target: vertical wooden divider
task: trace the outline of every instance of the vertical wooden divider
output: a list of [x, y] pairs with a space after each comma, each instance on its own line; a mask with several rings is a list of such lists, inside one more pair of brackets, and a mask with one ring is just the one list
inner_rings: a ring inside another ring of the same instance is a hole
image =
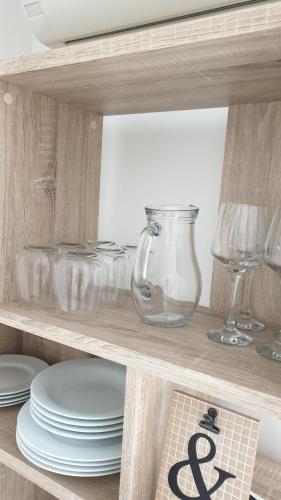
[[[50, 245], [56, 240], [78, 241], [95, 238], [97, 233], [102, 132], [102, 117], [90, 112], [65, 104], [61, 104], [52, 99], [0, 81], [0, 173], [1, 177], [0, 202], [0, 301], [16, 298], [15, 255], [26, 244]], [[74, 357], [86, 356], [86, 354], [54, 343], [47, 343], [42, 340], [6, 327], [0, 326], [0, 353], [9, 352], [19, 352], [41, 356], [49, 362], [53, 362]], [[0, 500], [51, 499], [49, 495], [11, 471], [0, 466]]]
[[[224, 164], [221, 188], [221, 203], [229, 201], [269, 207], [269, 220], [272, 215], [276, 206], [281, 204], [281, 102], [276, 103], [235, 105], [230, 107], [229, 111]], [[280, 280], [276, 274], [264, 265], [255, 274], [253, 282], [252, 297], [253, 309], [256, 317], [267, 323], [281, 323], [280, 291]], [[213, 309], [225, 313], [229, 302], [225, 298], [229, 296], [229, 277], [221, 264], [214, 261], [213, 279], [210, 304]]]
[[164, 405], [167, 383], [142, 371], [127, 368], [127, 377], [125, 411], [121, 478], [120, 493], [120, 500], [153, 500], [155, 496], [156, 486], [159, 469], [159, 459], [161, 450], [163, 426], [161, 422], [164, 417]]
[[172, 395], [174, 390], [182, 390], [193, 396], [204, 397], [200, 392], [191, 391], [187, 388], [150, 375], [148, 372], [127, 368], [127, 375], [125, 409], [122, 461], [120, 492], [119, 500], [154, 500], [157, 486], [162, 451]]

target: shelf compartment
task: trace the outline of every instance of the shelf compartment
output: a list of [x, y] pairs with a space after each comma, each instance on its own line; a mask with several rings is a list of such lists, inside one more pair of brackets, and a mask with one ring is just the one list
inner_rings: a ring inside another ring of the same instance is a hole
[[115, 475], [96, 478], [88, 478], [68, 477], [48, 472], [35, 466], [26, 460], [17, 448], [15, 436], [16, 432], [16, 420], [19, 408], [20, 407], [16, 406], [15, 407], [1, 408], [0, 413], [0, 462], [35, 484], [57, 498], [61, 500], [118, 500], [119, 496], [119, 475]]
[[101, 114], [119, 114], [223, 106], [240, 103], [277, 101], [281, 99], [280, 79], [281, 75], [280, 55], [281, 47], [281, 3], [272, 1], [210, 14], [117, 35], [101, 37], [95, 40], [8, 61], [0, 61], [0, 79], [24, 87], [41, 94], [51, 96], [63, 102], [74, 104]]
[[[15, 437], [16, 427], [16, 420], [18, 412], [18, 407], [11, 407], [0, 409], [0, 463], [12, 469], [19, 474], [61, 500], [117, 500], [119, 492], [119, 475], [97, 478], [74, 478], [53, 474], [38, 468], [26, 460], [17, 448]], [[280, 497], [281, 491], [280, 487], [281, 473], [280, 463], [274, 461], [265, 457], [258, 457], [257, 459], [252, 488], [254, 491], [268, 500], [275, 500]]]
[[[220, 326], [223, 318], [205, 308], [199, 308], [190, 324], [184, 327], [167, 329], [154, 327], [144, 324], [138, 317], [129, 298], [124, 307], [116, 309], [106, 309], [101, 312], [98, 319], [90, 323], [80, 323], [63, 319], [52, 314], [23, 307], [14, 302], [0, 303], [0, 323], [79, 350], [117, 362], [132, 368], [144, 370], [155, 376], [180, 385], [197, 392], [268, 413], [281, 419], [281, 389], [280, 385], [281, 369], [280, 364], [266, 359], [257, 354], [254, 346], [242, 349], [231, 348], [211, 342], [206, 335], [207, 329]], [[272, 330], [268, 329], [258, 338], [262, 340], [272, 339]]]

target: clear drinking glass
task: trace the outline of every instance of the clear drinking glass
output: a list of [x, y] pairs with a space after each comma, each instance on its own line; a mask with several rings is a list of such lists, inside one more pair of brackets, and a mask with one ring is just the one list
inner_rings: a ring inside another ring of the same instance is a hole
[[[267, 265], [274, 271], [278, 273], [281, 280], [281, 207], [277, 208], [273, 217], [266, 241], [265, 247], [264, 260]], [[270, 359], [281, 362], [281, 327], [274, 331], [274, 338], [272, 343], [267, 344], [262, 343], [257, 345], [257, 351], [262, 355]]]
[[182, 326], [190, 321], [200, 298], [201, 290], [201, 278], [194, 245], [194, 226], [199, 209], [193, 206], [179, 205], [160, 205], [158, 206], [147, 206], [145, 210], [148, 222], [147, 226], [142, 233], [137, 252], [132, 281], [132, 291], [135, 308], [144, 322], [157, 326], [170, 327]]
[[106, 273], [105, 284], [102, 293], [102, 305], [105, 307], [112, 307], [112, 308], [121, 306], [124, 302], [126, 294], [125, 292], [126, 288], [126, 272], [128, 264], [128, 258], [124, 249], [115, 245], [106, 247], [100, 245], [96, 247], [96, 252], [100, 255], [106, 266]]
[[131, 283], [135, 260], [136, 258], [137, 246], [133, 245], [126, 245], [122, 247], [125, 251], [128, 257], [128, 261], [127, 270], [126, 275], [127, 273], [126, 280], [126, 288], [130, 290], [131, 288]]
[[91, 319], [96, 316], [100, 306], [102, 292], [106, 276], [106, 270], [104, 262], [100, 259], [96, 253], [83, 251], [81, 252], [75, 251], [73, 252], [67, 252], [60, 254], [55, 262], [53, 276], [57, 311], [82, 321], [86, 319]]
[[58, 253], [56, 248], [52, 247], [30, 245], [25, 247], [17, 254], [16, 261], [16, 265], [17, 287], [19, 296], [23, 302], [32, 306], [42, 309], [54, 309], [53, 271], [53, 268], [56, 257]]
[[75, 251], [80, 252], [86, 250], [86, 246], [84, 243], [76, 242], [55, 242], [55, 247], [58, 249], [59, 253], [64, 253], [72, 251]]
[[265, 327], [263, 323], [254, 318], [251, 311], [251, 298], [252, 282], [254, 274], [257, 269], [253, 268], [243, 275], [241, 286], [241, 292], [240, 311], [239, 316], [237, 320], [237, 326], [240, 330], [254, 332], [259, 332], [263, 331]]
[[116, 246], [116, 243], [112, 241], [108, 240], [88, 240], [87, 242], [87, 246], [92, 249], [95, 250], [96, 247], [107, 248], [108, 248]]
[[259, 265], [263, 257], [265, 239], [267, 226], [266, 221], [266, 209], [262, 207], [252, 206], [244, 204], [226, 203], [221, 206], [212, 247], [212, 253], [225, 267], [229, 274], [232, 286], [229, 311], [223, 327], [220, 329], [213, 329], [208, 332], [208, 337], [215, 342], [221, 343], [232, 346], [245, 347], [253, 342], [252, 337], [238, 330], [236, 326], [235, 315], [235, 308], [236, 298], [239, 282], [243, 274]]

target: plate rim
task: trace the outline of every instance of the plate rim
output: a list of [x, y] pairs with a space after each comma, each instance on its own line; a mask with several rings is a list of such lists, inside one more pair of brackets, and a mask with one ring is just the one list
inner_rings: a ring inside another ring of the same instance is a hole
[[[51, 426], [68, 431], [72, 431], [82, 433], [93, 433], [97, 434], [105, 432], [110, 432], [110, 430], [115, 431], [123, 429], [123, 421], [114, 425], [110, 426], [106, 425], [102, 426], [103, 425], [95, 426], [86, 426], [70, 424], [63, 423], [49, 417], [42, 413], [34, 406], [31, 397], [31, 403], [30, 407], [32, 412], [39, 418], [44, 421]], [[95, 431], [95, 429], [100, 429], [99, 431]], [[104, 427], [107, 429], [103, 432]], [[71, 429], [67, 427], [73, 427]]]
[[[58, 468], [60, 469], [60, 465], [63, 466], [66, 466], [66, 469], [62, 467], [61, 470], [65, 470], [73, 469], [72, 472], [75, 472], [80, 470], [81, 469], [88, 469], [89, 472], [97, 471], [97, 472], [108, 471], [116, 468], [118, 467], [110, 467], [111, 463], [107, 466], [98, 466], [92, 465], [92, 464], [88, 466], [83, 464], [84, 465], [75, 465], [60, 463], [46, 457], [41, 457], [47, 461], [47, 466], [49, 461], [51, 466], [52, 466], [52, 462], [53, 462], [55, 466], [57, 462]], [[36, 455], [38, 455], [38, 461], [43, 463], [44, 465], [45, 461], [40, 459], [40, 454], [39, 454], [32, 450], [29, 450], [28, 446], [24, 443], [22, 441], [20, 437], [18, 435], [17, 440], [17, 446], [22, 447], [28, 456], [29, 453], [32, 458], [34, 453], [34, 457], [36, 461], [37, 459]], [[121, 465], [121, 458], [120, 461], [115, 464], [111, 465]], [[80, 472], [87, 472], [87, 470], [83, 471]], [[105, 467], [105, 469], [102, 468]]]
[[[20, 354], [0, 354], [0, 369], [2, 364], [6, 363], [10, 364], [9, 363], [9, 359], [6, 358], [12, 358], [10, 361], [14, 365], [22, 366], [31, 368], [33, 371], [33, 376], [28, 384], [28, 386], [24, 385], [24, 387], [20, 385], [20, 389], [14, 389], [10, 390], [10, 388], [6, 390], [1, 389], [1, 395], [7, 395], [12, 394], [15, 392], [20, 392], [24, 391], [29, 390], [32, 382], [35, 376], [45, 369], [49, 367], [48, 363], [38, 357]], [[11, 360], [15, 357], [14, 361]]]
[[[79, 359], [64, 361], [51, 366], [49, 370], [45, 370], [44, 374], [38, 374], [38, 376], [33, 379], [31, 386], [31, 393], [37, 401], [41, 401], [42, 405], [42, 397], [45, 398], [45, 404], [49, 410], [53, 411], [54, 413], [68, 417], [75, 417], [74, 411], [68, 408], [65, 408], [57, 403], [52, 399], [50, 394], [47, 393], [48, 387], [52, 387], [52, 378], [58, 375], [62, 380], [62, 375], [61, 371], [64, 372], [65, 366], [69, 367], [70, 366], [75, 367], [75, 364], [82, 375], [83, 368], [86, 372], [86, 366], [93, 365], [93, 374], [91, 380], [92, 383], [95, 379], [94, 369], [105, 369], [108, 374], [111, 368], [115, 372], [115, 376], [111, 379], [115, 382], [117, 373], [122, 379], [122, 386], [124, 389], [124, 394], [125, 396], [126, 373], [126, 368], [122, 365], [100, 358], [79, 358]], [[86, 414], [80, 414], [79, 418], [88, 420], [93, 419], [99, 420], [102, 419], [120, 417], [119, 410], [111, 410], [108, 417]], [[96, 368], [98, 364], [100, 367]]]
[[104, 419], [85, 419], [77, 417], [69, 417], [58, 414], [53, 412], [45, 407], [40, 403], [37, 400], [34, 396], [31, 391], [31, 399], [35, 406], [36, 407], [37, 405], [40, 409], [39, 411], [43, 410], [45, 413], [49, 413], [55, 416], [57, 416], [59, 421], [62, 421], [58, 418], [66, 420], [76, 420], [82, 423], [80, 425], [84, 424], [84, 422], [88, 422], [84, 426], [87, 426], [89, 421], [91, 424], [89, 427], [93, 425], [92, 422], [96, 423], [101, 426], [103, 426], [101, 422], [108, 421], [118, 421], [118, 423], [124, 422], [124, 413], [122, 416], [114, 418]]
[[[28, 400], [22, 407], [19, 412], [17, 422], [17, 431], [25, 442], [33, 447], [40, 452], [40, 447], [34, 443], [34, 431], [32, 434], [32, 438], [30, 441], [30, 430], [27, 438], [22, 428], [22, 423], [27, 426], [29, 421], [34, 426], [34, 430], [39, 433], [39, 437], [43, 443], [46, 436], [48, 437], [47, 442], [52, 452], [44, 450], [47, 455], [64, 459], [68, 459], [72, 460], [74, 455], [77, 460], [77, 450], [81, 449], [84, 453], [84, 457], [81, 451], [82, 460], [87, 462], [97, 461], [95, 462], [107, 461], [106, 457], [100, 458], [97, 454], [97, 450], [98, 446], [94, 447], [81, 447], [69, 444], [64, 446], [62, 442], [57, 442], [54, 436], [50, 435], [47, 431], [41, 428], [32, 419], [29, 408], [30, 404]], [[117, 459], [122, 455], [122, 439], [112, 438], [113, 443], [108, 442], [108, 447], [103, 447], [103, 451], [111, 447], [116, 449], [112, 456], [108, 455], [110, 460]], [[86, 457], [95, 450], [96, 456], [88, 458]], [[52, 449], [53, 444], [57, 448], [54, 453]], [[66, 452], [62, 450], [67, 450], [71, 453], [66, 456]], [[59, 457], [57, 454], [59, 448]]]
[[[108, 439], [118, 437], [123, 435], [123, 429], [120, 429], [120, 431], [117, 431], [108, 435], [110, 433], [88, 433], [90, 434], [85, 433], [81, 433], [73, 431], [64, 430], [48, 424], [46, 422], [35, 415], [33, 415], [31, 409], [31, 415], [36, 424], [41, 427], [47, 431], [57, 436], [67, 439], [71, 439], [81, 441], [96, 441]], [[104, 434], [103, 438], [102, 434]]]

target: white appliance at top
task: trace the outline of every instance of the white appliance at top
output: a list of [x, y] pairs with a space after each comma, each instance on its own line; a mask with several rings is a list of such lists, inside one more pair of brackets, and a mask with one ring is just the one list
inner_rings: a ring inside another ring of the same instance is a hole
[[50, 47], [55, 47], [90, 37], [104, 34], [151, 23], [170, 19], [212, 9], [248, 2], [247, 0], [20, 0], [29, 23], [31, 31], [40, 42]]

